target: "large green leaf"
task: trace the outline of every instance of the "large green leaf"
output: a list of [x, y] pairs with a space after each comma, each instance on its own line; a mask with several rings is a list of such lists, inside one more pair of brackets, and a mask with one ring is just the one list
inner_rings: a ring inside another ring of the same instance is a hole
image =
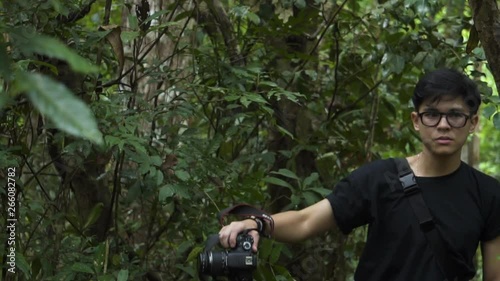
[[495, 127], [496, 128], [500, 130], [500, 113], [496, 113], [493, 117], [493, 123]]
[[121, 269], [123, 270], [120, 270], [118, 274], [117, 281], [124, 281], [128, 280], [129, 275], [129, 271], [127, 270]]
[[25, 53], [34, 53], [44, 55], [48, 57], [59, 59], [68, 63], [72, 70], [83, 73], [90, 73], [97, 72], [98, 68], [87, 60], [76, 53], [76, 52], [60, 41], [54, 38], [44, 35], [34, 34], [36, 35], [31, 34], [23, 29], [17, 29], [12, 32], [15, 46]]
[[89, 273], [91, 274], [94, 273], [94, 272], [90, 266], [84, 263], [79, 262], [75, 262], [71, 267], [71, 270], [76, 272]]
[[271, 173], [276, 174], [278, 174], [292, 179], [299, 180], [299, 177], [293, 172], [287, 169], [280, 169], [280, 170], [276, 172], [276, 171], [271, 172]]
[[24, 274], [27, 278], [31, 277], [31, 269], [30, 265], [27, 261], [23, 254], [19, 252], [17, 252], [16, 255], [16, 267], [20, 269]]
[[265, 177], [263, 180], [268, 183], [284, 187], [291, 189], [293, 189], [293, 188], [290, 184], [283, 180], [275, 177]]
[[88, 216], [83, 228], [86, 229], [97, 221], [102, 212], [104, 205], [102, 202], [99, 202], [93, 207], [89, 215]]
[[72, 135], [85, 138], [97, 144], [103, 144], [103, 137], [97, 126], [97, 123], [92, 112], [84, 102], [75, 97], [67, 87], [62, 84], [57, 82], [46, 76], [40, 74], [19, 72], [16, 78], [17, 87], [20, 92], [25, 92], [33, 104], [39, 111], [53, 122], [56, 127]]

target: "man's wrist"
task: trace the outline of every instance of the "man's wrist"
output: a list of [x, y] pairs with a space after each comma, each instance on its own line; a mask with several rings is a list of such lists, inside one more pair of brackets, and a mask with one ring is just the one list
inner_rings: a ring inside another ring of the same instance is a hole
[[268, 234], [266, 233], [267, 227], [266, 221], [265, 221], [260, 218], [253, 216], [251, 216], [247, 219], [252, 221], [251, 226], [252, 227], [247, 227], [247, 229], [253, 229], [257, 231], [261, 236], [268, 237]]
[[258, 232], [258, 224], [254, 219], [250, 218], [249, 218], [245, 220], [244, 221], [244, 222], [247, 227], [245, 228], [250, 229], [257, 230]]

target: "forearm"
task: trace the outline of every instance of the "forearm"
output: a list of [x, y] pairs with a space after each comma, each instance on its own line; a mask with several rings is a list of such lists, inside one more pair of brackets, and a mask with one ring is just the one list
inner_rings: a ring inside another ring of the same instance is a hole
[[310, 229], [305, 228], [306, 222], [304, 215], [301, 211], [287, 211], [285, 212], [279, 213], [272, 216], [275, 224], [274, 231], [272, 234], [272, 238], [279, 242], [292, 243], [300, 242], [310, 237]]
[[[335, 227], [335, 221], [333, 211], [328, 200], [325, 199], [317, 203], [304, 209], [296, 211], [288, 211], [279, 213], [272, 215], [274, 223], [274, 230], [269, 221], [265, 221], [266, 225], [264, 228], [264, 235], [267, 236], [271, 235], [272, 238], [280, 242], [291, 243], [300, 242], [314, 236], [327, 231]], [[237, 223], [233, 228], [234, 229], [239, 232], [239, 229], [258, 229], [258, 223], [252, 219], [248, 219]]]
[[[332, 209], [329, 202], [325, 199], [313, 205], [298, 211], [288, 211], [272, 215], [275, 224], [272, 236], [276, 241], [291, 243], [300, 242], [331, 229], [335, 227], [335, 221]], [[270, 229], [269, 224], [268, 223], [266, 230]]]
[[[308, 237], [308, 233], [304, 226], [305, 224], [303, 216], [300, 211], [288, 211], [279, 213], [272, 215], [274, 222], [274, 230], [271, 235], [271, 238], [277, 241], [281, 242], [290, 243], [299, 242], [304, 240]], [[257, 225], [256, 221], [252, 219], [248, 219], [243, 221], [247, 229], [256, 229]], [[264, 235], [268, 237], [272, 229], [269, 221], [265, 221], [266, 225]]]

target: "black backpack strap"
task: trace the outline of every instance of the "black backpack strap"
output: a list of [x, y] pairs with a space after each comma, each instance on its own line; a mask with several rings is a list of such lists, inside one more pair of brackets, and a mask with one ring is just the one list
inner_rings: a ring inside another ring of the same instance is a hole
[[421, 229], [425, 235], [434, 254], [436, 260], [441, 270], [445, 275], [448, 280], [458, 280], [457, 275], [458, 271], [448, 256], [446, 247], [436, 227], [432, 216], [425, 202], [420, 188], [417, 184], [414, 173], [412, 171], [406, 158], [394, 158], [398, 171], [399, 179], [403, 189], [404, 195], [408, 200], [417, 218]]

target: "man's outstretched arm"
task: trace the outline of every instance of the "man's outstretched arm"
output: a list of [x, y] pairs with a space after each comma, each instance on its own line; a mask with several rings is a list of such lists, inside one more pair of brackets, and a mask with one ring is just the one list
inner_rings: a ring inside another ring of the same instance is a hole
[[[331, 205], [327, 199], [324, 199], [302, 210], [294, 211], [288, 211], [272, 215], [275, 225], [272, 237], [277, 241], [290, 243], [299, 242], [329, 230], [335, 227], [334, 211], [332, 209]], [[219, 233], [220, 244], [224, 247], [235, 247], [236, 239], [237, 234], [247, 229], [256, 228], [256, 222], [252, 220], [235, 221], [222, 228]], [[254, 250], [257, 250], [259, 235], [254, 231], [250, 233], [254, 238]], [[269, 231], [269, 224], [267, 228]]]
[[483, 281], [500, 281], [500, 235], [494, 239], [483, 243], [482, 244], [483, 270]]

